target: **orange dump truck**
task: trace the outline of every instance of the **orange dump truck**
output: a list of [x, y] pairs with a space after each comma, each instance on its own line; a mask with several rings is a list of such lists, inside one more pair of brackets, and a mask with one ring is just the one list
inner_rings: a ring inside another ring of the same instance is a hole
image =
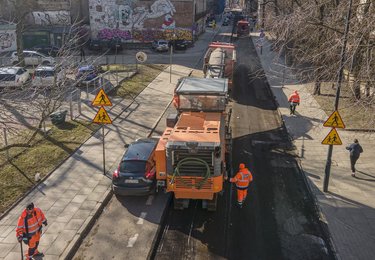
[[202, 200], [202, 207], [212, 211], [216, 210], [217, 194], [222, 191], [231, 149], [231, 137], [229, 125], [231, 111], [227, 112], [228, 92], [228, 79], [214, 79], [185, 77], [181, 79], [175, 90], [174, 103], [178, 112], [176, 115], [167, 117], [167, 127], [160, 139], [155, 152], [157, 186], [157, 190], [163, 189], [167, 192], [174, 192], [174, 209], [182, 209], [188, 207], [190, 199], [197, 199]]
[[244, 37], [249, 36], [249, 31], [250, 29], [249, 22], [245, 20], [241, 20], [237, 22], [237, 37]]
[[236, 52], [235, 45], [230, 43], [222, 42], [213, 42], [209, 44], [209, 45], [204, 57], [203, 71], [205, 78], [228, 78], [229, 82], [229, 89], [231, 89], [234, 69], [236, 62]]

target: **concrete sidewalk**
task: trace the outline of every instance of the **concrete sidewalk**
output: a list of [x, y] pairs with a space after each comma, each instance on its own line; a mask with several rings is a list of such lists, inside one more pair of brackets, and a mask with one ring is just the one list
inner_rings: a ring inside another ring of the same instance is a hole
[[[374, 259], [375, 251], [375, 164], [374, 156], [375, 152], [375, 134], [341, 130], [339, 128], [338, 132], [343, 142], [342, 146], [334, 146], [329, 187], [329, 192], [323, 192], [323, 184], [328, 148], [327, 144], [322, 146], [321, 142], [331, 129], [322, 126], [329, 115], [324, 112], [308, 90], [306, 85], [298, 83], [296, 76], [290, 68], [286, 67], [283, 59], [277, 57], [276, 53], [270, 51], [270, 42], [265, 40], [262, 53], [256, 48], [272, 90], [279, 104], [279, 109], [289, 134], [293, 140], [297, 150], [302, 170], [309, 180], [310, 187], [315, 197], [322, 214], [322, 220], [328, 227], [336, 254], [338, 259], [356, 259], [367, 260]], [[355, 178], [351, 177], [349, 154], [345, 146], [352, 142], [354, 138], [358, 139], [364, 150], [357, 164], [357, 173]], [[301, 97], [301, 104], [297, 108], [297, 116], [289, 116], [289, 110], [288, 97], [294, 90], [298, 90]], [[259, 33], [252, 33], [253, 44], [259, 42]], [[350, 129], [355, 126], [346, 126]]]
[[[41, 207], [46, 215], [49, 224], [43, 231], [45, 232], [41, 240], [40, 248], [45, 254], [44, 259], [64, 259], [78, 240], [85, 229], [93, 219], [108, 197], [111, 189], [111, 181], [107, 176], [103, 175], [101, 131], [98, 131], [55, 171], [51, 176], [36, 189], [28, 195], [0, 221], [0, 259], [20, 259], [20, 246], [15, 237], [15, 229], [18, 218], [27, 203], [33, 201], [37, 207]], [[141, 137], [146, 137], [158, 122], [161, 113], [170, 103], [175, 85], [180, 77], [189, 75], [192, 69], [174, 65], [172, 72], [172, 83], [169, 83], [169, 68], [162, 72], [132, 103], [122, 104], [111, 109], [110, 116], [113, 118], [117, 117], [116, 121], [105, 129], [106, 151], [106, 168], [109, 175], [115, 168], [124, 150], [124, 144]]]
[[[28, 202], [32, 202], [43, 210], [48, 220], [48, 226], [43, 229], [43, 235], [39, 248], [45, 255], [44, 259], [67, 259], [83, 235], [95, 220], [103, 207], [111, 197], [111, 179], [103, 174], [101, 130], [99, 131], [87, 141], [43, 182], [6, 215], [0, 221], [0, 260], [20, 259], [20, 247], [15, 235], [15, 230], [18, 218]], [[190, 67], [172, 65], [171, 80], [169, 66], [161, 73], [133, 100], [125, 99], [120, 102], [115, 101], [116, 105], [108, 112], [113, 121], [112, 125], [106, 126], [105, 131], [106, 167], [107, 176], [112, 174], [124, 151], [124, 144], [139, 138], [148, 136], [160, 119], [164, 110], [169, 106], [173, 96], [173, 91], [176, 84], [181, 77], [188, 76], [201, 60], [193, 60]], [[198, 39], [191, 51], [200, 53], [207, 48], [207, 43], [212, 40], [216, 32], [206, 32]]]

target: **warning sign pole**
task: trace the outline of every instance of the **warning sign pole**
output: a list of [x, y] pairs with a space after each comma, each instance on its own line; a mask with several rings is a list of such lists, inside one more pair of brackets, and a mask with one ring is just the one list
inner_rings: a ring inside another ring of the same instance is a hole
[[[335, 105], [334, 106], [336, 112], [338, 109], [339, 100], [343, 74], [344, 63], [346, 58], [346, 47], [348, 38], [348, 34], [351, 16], [352, 8], [352, 0], [350, 0], [348, 8], [347, 17], [346, 21], [342, 47], [341, 52], [341, 57], [337, 82], [337, 85], [335, 101]], [[331, 162], [333, 147], [333, 145], [329, 145], [326, 164], [325, 170], [325, 174], [323, 186], [323, 191], [326, 192], [328, 191], [329, 178], [330, 176]]]
[[102, 126], [102, 134], [103, 166], [103, 175], [106, 175], [106, 169], [105, 164], [106, 166], [105, 157], [105, 125], [108, 124], [112, 124], [112, 121], [110, 117], [104, 107], [105, 106], [112, 106], [112, 102], [110, 100], [108, 96], [104, 91], [103, 89], [100, 89], [96, 96], [92, 102], [92, 106], [98, 106], [100, 107], [95, 116], [93, 120], [94, 123], [101, 124]]
[[105, 164], [106, 166], [105, 159], [105, 124], [103, 124], [102, 127], [102, 137], [103, 153], [103, 175], [106, 175], [106, 171], [105, 167], [106, 169]]

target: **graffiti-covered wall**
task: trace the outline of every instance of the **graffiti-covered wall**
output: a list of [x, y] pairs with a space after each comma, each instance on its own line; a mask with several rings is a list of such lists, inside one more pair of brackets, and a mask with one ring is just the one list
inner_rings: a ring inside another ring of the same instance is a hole
[[147, 42], [156, 39], [171, 39], [174, 33], [178, 39], [192, 39], [193, 13], [193, 4], [192, 0], [181, 1], [161, 0], [142, 1], [132, 0], [89, 0], [89, 5], [91, 36], [94, 39], [98, 39], [109, 40], [113, 38], [119, 38], [124, 41], [132, 41]]
[[70, 12], [68, 11], [45, 11], [43, 12], [33, 12], [29, 14], [26, 18], [27, 18], [27, 23], [33, 25], [51, 26], [54, 25], [70, 25], [71, 23]]
[[0, 23], [0, 53], [3, 52], [13, 51], [17, 49], [16, 38], [16, 25], [14, 24], [5, 24]]

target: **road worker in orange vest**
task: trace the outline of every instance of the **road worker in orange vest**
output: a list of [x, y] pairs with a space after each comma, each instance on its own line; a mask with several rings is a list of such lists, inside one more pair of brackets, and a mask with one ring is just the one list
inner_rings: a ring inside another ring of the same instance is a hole
[[236, 184], [237, 192], [237, 202], [239, 207], [242, 208], [243, 203], [245, 200], [247, 195], [247, 191], [250, 183], [251, 182], [253, 181], [253, 177], [251, 173], [245, 166], [245, 164], [241, 163], [239, 165], [239, 170], [237, 174], [232, 178], [230, 178], [230, 182], [234, 183]]
[[290, 115], [295, 115], [295, 112], [296, 106], [300, 104], [300, 97], [296, 89], [289, 97], [288, 101], [290, 104]]
[[25, 255], [27, 260], [33, 259], [33, 256], [42, 256], [44, 255], [37, 250], [42, 231], [42, 224], [47, 225], [47, 220], [44, 214], [41, 209], [34, 207], [34, 203], [29, 203], [26, 207], [22, 213], [18, 220], [18, 224], [16, 230], [16, 235], [19, 242], [23, 242], [29, 246], [28, 250]]

